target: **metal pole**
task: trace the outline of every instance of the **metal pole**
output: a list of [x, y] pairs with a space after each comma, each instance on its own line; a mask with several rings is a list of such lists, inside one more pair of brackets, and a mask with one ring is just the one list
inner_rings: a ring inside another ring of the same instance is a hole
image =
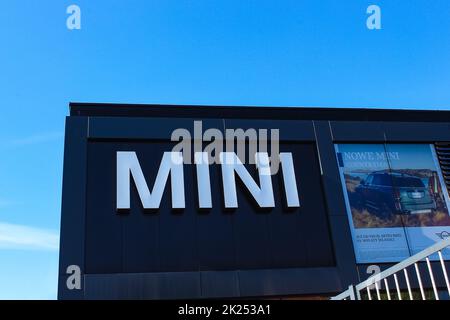
[[435, 282], [435, 281], [429, 257], [426, 258], [427, 265], [429, 272], [431, 280], [434, 293], [436, 301], [437, 300], [439, 300], [439, 297]]
[[449, 280], [446, 269], [444, 261], [442, 255], [441, 251], [439, 249], [438, 253], [440, 260], [441, 265], [445, 280], [447, 288], [450, 297], [450, 287]]
[[395, 272], [394, 277], [396, 288], [397, 293], [399, 301], [400, 300], [402, 300], [401, 292], [400, 289], [397, 275]]
[[350, 285], [348, 289], [350, 293], [349, 292], [349, 296], [350, 300], [355, 300], [355, 293], [354, 286], [352, 285]]
[[420, 274], [420, 272], [419, 267], [417, 263], [418, 262], [414, 263], [415, 268], [417, 277], [418, 278], [419, 286], [422, 298], [422, 300], [426, 300], [424, 291]]
[[385, 277], [384, 282], [386, 289], [386, 291], [388, 299], [389, 300], [391, 300], [391, 297], [388, 284], [387, 277], [386, 279]]
[[411, 300], [413, 300], [413, 297], [410, 284], [409, 279], [408, 273], [406, 268], [402, 270], [404, 270], [405, 280], [406, 278], [407, 287], [410, 299]]
[[379, 287], [379, 282], [377, 281], [375, 281], [375, 287], [378, 301], [379, 300], [381, 300], [380, 292]]
[[367, 291], [369, 300], [372, 300], [372, 296], [371, 295], [369, 286], [366, 287]]

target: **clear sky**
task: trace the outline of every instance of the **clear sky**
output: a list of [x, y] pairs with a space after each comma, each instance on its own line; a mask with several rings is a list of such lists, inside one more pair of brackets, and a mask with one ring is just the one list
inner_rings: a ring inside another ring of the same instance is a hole
[[[257, 1], [167, 0], [57, 0], [8, 0], [0, 3], [0, 92], [1, 96], [0, 143], [0, 298], [56, 298], [63, 149], [64, 122], [69, 101], [188, 104], [306, 106], [419, 108], [424, 109], [450, 109], [450, 0], [398, 0], [394, 1], [334, 0]], [[382, 30], [368, 30], [366, 26], [366, 9], [371, 3], [381, 7]], [[81, 7], [81, 30], [68, 30], [66, 26], [66, 9], [71, 3]]]

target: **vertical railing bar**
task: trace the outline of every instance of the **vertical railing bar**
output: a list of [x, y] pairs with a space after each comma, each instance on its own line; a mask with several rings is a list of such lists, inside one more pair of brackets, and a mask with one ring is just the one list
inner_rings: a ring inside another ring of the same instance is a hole
[[406, 268], [402, 270], [404, 270], [405, 280], [406, 278], [407, 287], [409, 295], [410, 300], [413, 300], [413, 297], [410, 284], [409, 279], [408, 273]]
[[437, 300], [439, 300], [439, 297], [435, 282], [434, 276], [431, 265], [429, 257], [426, 257], [426, 261], [427, 265], [431, 280], [434, 293], [436, 301]]
[[397, 275], [398, 274], [394, 273], [394, 277], [395, 283], [396, 288], [399, 301], [400, 300], [402, 300], [401, 292], [400, 289]]
[[385, 286], [388, 299], [389, 300], [391, 300], [391, 297], [388, 284], [387, 278], [385, 278], [384, 281]]
[[421, 293], [422, 299], [422, 300], [426, 300], [424, 291], [422, 283], [422, 279], [421, 279], [419, 267], [417, 262], [415, 263], [414, 264], [415, 268], [417, 277], [418, 278], [419, 288]]
[[350, 285], [348, 289], [350, 293], [349, 294], [349, 300], [355, 300], [355, 293], [354, 286], [352, 285]]
[[440, 260], [441, 265], [445, 280], [447, 288], [449, 294], [450, 296], [450, 287], [449, 280], [446, 269], [444, 261], [442, 255], [441, 251], [439, 249], [438, 253]]
[[379, 300], [381, 300], [379, 285], [379, 282], [377, 281], [375, 281], [375, 287], [378, 301]]
[[362, 300], [362, 298], [360, 290], [356, 287], [355, 286], [356, 296], [356, 300]]
[[368, 295], [369, 300], [372, 300], [372, 296], [371, 295], [369, 286], [366, 287], [366, 288]]

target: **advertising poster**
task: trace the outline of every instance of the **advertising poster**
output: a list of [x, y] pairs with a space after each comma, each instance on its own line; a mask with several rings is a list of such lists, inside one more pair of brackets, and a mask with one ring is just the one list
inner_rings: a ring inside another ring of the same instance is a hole
[[[357, 263], [398, 262], [424, 249], [438, 241], [450, 236], [449, 198], [433, 145], [427, 144], [340, 144], [335, 146], [352, 234]], [[450, 258], [450, 252], [447, 250], [442, 252], [446, 258]]]

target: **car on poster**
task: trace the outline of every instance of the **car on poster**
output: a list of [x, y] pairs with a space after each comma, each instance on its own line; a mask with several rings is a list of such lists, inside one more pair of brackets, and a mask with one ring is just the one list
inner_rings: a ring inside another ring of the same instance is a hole
[[400, 172], [386, 172], [382, 171], [369, 174], [365, 179], [361, 180], [355, 191], [360, 202], [360, 207], [366, 207], [381, 218], [390, 217], [395, 214], [418, 214], [435, 213], [436, 209], [436, 202], [430, 190], [420, 177]]

